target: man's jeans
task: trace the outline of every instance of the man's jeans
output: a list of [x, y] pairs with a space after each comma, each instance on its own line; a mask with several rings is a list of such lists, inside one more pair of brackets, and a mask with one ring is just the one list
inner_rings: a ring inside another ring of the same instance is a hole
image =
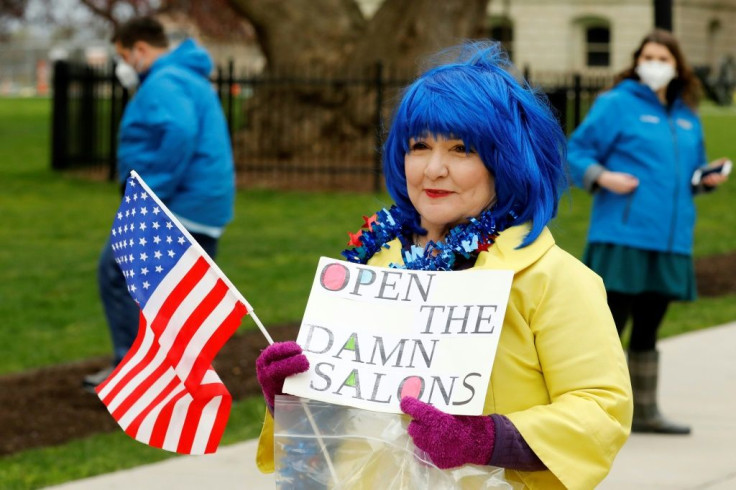
[[[110, 240], [108, 240], [103, 249], [98, 263], [98, 287], [113, 345], [113, 365], [116, 366], [126, 354], [136, 339], [138, 331], [140, 309], [128, 292], [124, 276], [115, 260]], [[218, 243], [217, 239], [203, 234], [191, 233], [194, 238], [211, 257], [215, 258]]]

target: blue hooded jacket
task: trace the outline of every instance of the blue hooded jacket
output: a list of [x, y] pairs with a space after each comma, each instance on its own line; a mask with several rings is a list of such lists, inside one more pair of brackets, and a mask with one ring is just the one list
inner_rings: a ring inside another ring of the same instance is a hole
[[[624, 80], [609, 91], [599, 95], [582, 124], [572, 133], [568, 147], [568, 161], [573, 182], [578, 186], [595, 191], [588, 238], [589, 243], [611, 243], [648, 250], [692, 255], [693, 233], [696, 215], [691, 180], [694, 171], [707, 163], [702, 128], [699, 117], [679, 98], [668, 108], [661, 104], [656, 95], [648, 86], [633, 80]], [[595, 180], [603, 169], [631, 174], [639, 179], [639, 187], [630, 194], [620, 195], [594, 185]]]
[[121, 124], [117, 157], [119, 177], [123, 183], [130, 170], [136, 170], [157, 195], [190, 231], [203, 232], [216, 237], [233, 217], [235, 181], [233, 158], [227, 125], [220, 103], [208, 77], [213, 67], [213, 62], [206, 51], [188, 39], [171, 52], [158, 58], [143, 76], [141, 85], [126, 107]]

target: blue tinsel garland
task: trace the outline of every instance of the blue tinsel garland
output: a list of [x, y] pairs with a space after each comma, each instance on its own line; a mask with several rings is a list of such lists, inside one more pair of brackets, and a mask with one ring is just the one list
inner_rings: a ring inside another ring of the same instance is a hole
[[384, 208], [376, 213], [375, 218], [366, 219], [366, 229], [355, 235], [351, 234], [351, 244], [356, 246], [343, 251], [342, 255], [350, 262], [364, 264], [383, 247], [388, 248], [388, 243], [396, 238], [400, 238], [403, 248], [409, 248], [403, 251], [404, 264], [389, 264], [393, 268], [436, 271], [451, 271], [459, 256], [469, 259], [475, 253], [488, 249], [494, 242], [497, 235], [506, 228], [514, 223], [517, 217], [516, 213], [510, 212], [504, 219], [500, 220], [494, 217], [491, 209], [485, 211], [475, 218], [471, 218], [468, 222], [453, 227], [443, 241], [437, 243], [430, 241], [424, 248], [406, 242], [414, 229], [411, 218], [394, 205], [388, 210]]

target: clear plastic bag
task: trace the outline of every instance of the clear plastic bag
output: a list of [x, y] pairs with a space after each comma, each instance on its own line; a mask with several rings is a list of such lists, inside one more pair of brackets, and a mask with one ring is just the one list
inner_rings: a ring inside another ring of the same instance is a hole
[[503, 468], [469, 465], [449, 470], [442, 470], [433, 465], [427, 455], [417, 449], [406, 430], [409, 420], [407, 416], [363, 410], [289, 396], [277, 396], [275, 407], [274, 450], [277, 487], [287, 489], [380, 489], [390, 490], [423, 488], [442, 489], [520, 489], [519, 485], [505, 480]]

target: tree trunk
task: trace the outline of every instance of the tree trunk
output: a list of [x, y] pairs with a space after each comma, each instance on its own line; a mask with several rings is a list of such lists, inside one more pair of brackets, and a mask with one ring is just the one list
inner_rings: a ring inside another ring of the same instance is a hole
[[[375, 131], [377, 121], [386, 119], [389, 113], [386, 108], [395, 98], [393, 88], [379, 95], [377, 76], [378, 63], [383, 67], [383, 79], [397, 79], [407, 82], [417, 74], [418, 63], [427, 55], [457, 44], [464, 39], [482, 36], [489, 0], [386, 0], [367, 22], [354, 0], [229, 0], [234, 9], [247, 17], [254, 27], [267, 63], [265, 77], [272, 78], [273, 83], [255, 87], [253, 96], [247, 101], [244, 118], [249, 124], [235, 135], [236, 155], [247, 155], [248, 163], [271, 169], [294, 166], [314, 168], [316, 173], [324, 166], [341, 166], [341, 172], [353, 173], [365, 181], [375, 171], [374, 157], [381, 140]], [[365, 77], [375, 82], [361, 85], [352, 82]], [[291, 83], [294, 78], [309, 79], [310, 83]]]
[[231, 5], [245, 16], [253, 25], [270, 71], [280, 71], [286, 69], [295, 69], [322, 72], [337, 65], [351, 49], [354, 43], [363, 33], [367, 23], [356, 3], [350, 0], [230, 0]]
[[386, 0], [368, 24], [365, 34], [347, 59], [347, 65], [353, 67], [362, 64], [370, 64], [379, 61], [397, 70], [405, 72], [417, 72], [417, 62], [427, 56], [444, 48], [458, 44], [465, 39], [482, 37], [486, 21], [486, 11], [490, 0], [413, 0], [409, 1], [395, 0]]

